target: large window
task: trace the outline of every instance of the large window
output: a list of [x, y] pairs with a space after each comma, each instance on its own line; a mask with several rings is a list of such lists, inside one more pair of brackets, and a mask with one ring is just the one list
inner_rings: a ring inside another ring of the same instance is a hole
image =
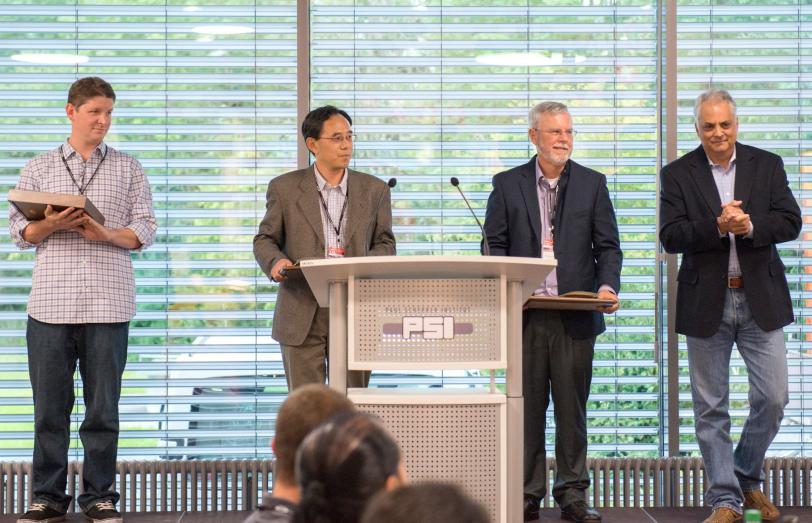
[[[693, 125], [693, 101], [700, 92], [712, 85], [728, 88], [738, 101], [739, 141], [772, 151], [783, 158], [790, 185], [801, 207], [805, 224], [809, 222], [810, 208], [809, 190], [812, 179], [809, 120], [812, 95], [809, 75], [810, 9], [806, 2], [780, 0], [775, 2], [680, 0], [678, 4], [678, 82], [679, 104], [678, 145], [680, 155], [698, 145]], [[797, 321], [785, 329], [790, 380], [790, 400], [780, 432], [771, 449], [772, 454], [787, 456], [808, 456], [812, 446], [812, 421], [809, 402], [812, 386], [809, 374], [812, 333], [810, 318], [812, 303], [810, 276], [812, 266], [807, 258], [812, 247], [812, 237], [806, 225], [798, 240], [780, 245], [779, 250], [785, 263]], [[746, 369], [740, 356], [736, 352], [731, 363], [731, 392], [730, 403], [734, 440], [738, 438], [748, 411]], [[684, 342], [681, 347], [680, 435], [682, 452], [699, 452], [695, 440]]]
[[[478, 254], [479, 229], [448, 179], [457, 176], [482, 219], [493, 174], [530, 160], [533, 150], [526, 137], [528, 108], [545, 99], [568, 103], [576, 125], [575, 160], [606, 174], [618, 218], [624, 255], [622, 310], [608, 319], [608, 331], [598, 339], [589, 416], [592, 455], [664, 456], [667, 423], [679, 421], [682, 453], [696, 453], [684, 351], [680, 363], [680, 409], [668, 418], [660, 345], [663, 322], [654, 314], [657, 283], [656, 190], [664, 134], [665, 68], [668, 52], [677, 53], [678, 145], [680, 155], [697, 145], [691, 117], [692, 99], [710, 84], [730, 88], [740, 103], [741, 140], [781, 154], [802, 209], [809, 207], [810, 155], [808, 149], [810, 8], [802, 2], [675, 0], [678, 18], [669, 26], [665, 0], [508, 0], [497, 3], [474, 0], [298, 0], [309, 6], [309, 20], [297, 20], [297, 0], [7, 0], [0, 11], [0, 459], [30, 459], [33, 429], [25, 343], [25, 313], [34, 251], [19, 251], [8, 238], [5, 197], [28, 159], [63, 142], [69, 130], [63, 111], [67, 88], [77, 76], [100, 75], [112, 82], [119, 96], [109, 143], [138, 157], [150, 178], [160, 228], [155, 246], [134, 256], [138, 290], [138, 313], [131, 327], [130, 351], [122, 401], [121, 457], [267, 457], [277, 407], [287, 394], [278, 347], [270, 338], [276, 289], [254, 264], [251, 241], [264, 211], [265, 188], [270, 178], [297, 167], [297, 109], [333, 102], [351, 112], [358, 138], [353, 168], [399, 181], [392, 197], [399, 254]], [[805, 454], [812, 425], [802, 394], [812, 389], [807, 373], [810, 329], [809, 234], [782, 246], [799, 321], [787, 330], [792, 400], [773, 453]], [[373, 385], [477, 384], [489, 380], [473, 368], [469, 372], [373, 375]], [[737, 428], [746, 410], [746, 375], [740, 359], [735, 359], [732, 405]], [[297, 44], [297, 24], [309, 23], [309, 61]], [[309, 90], [297, 85], [297, 73], [309, 72]], [[74, 429], [82, 419], [81, 400], [77, 400]], [[676, 31], [677, 46], [668, 48], [669, 31]], [[72, 458], [82, 457], [75, 437]]]
[[[99, 74], [115, 86], [119, 98], [108, 142], [140, 159], [150, 180], [160, 229], [154, 247], [135, 255], [138, 313], [131, 325], [130, 347], [122, 400], [121, 457], [267, 456], [274, 411], [286, 391], [279, 354], [269, 337], [274, 305], [274, 290], [257, 267], [252, 254], [252, 239], [264, 209], [264, 191], [269, 178], [296, 167], [296, 9], [294, 0], [230, 0], [226, 2], [100, 2], [21, 1], [0, 6], [0, 192], [13, 186], [25, 160], [62, 142], [70, 131], [63, 110], [68, 86], [77, 77]], [[31, 394], [28, 382], [24, 333], [33, 251], [19, 252], [8, 238], [3, 200], [0, 260], [0, 456], [30, 460], [33, 436]], [[78, 399], [75, 428], [81, 419], [81, 403]], [[75, 437], [73, 458], [82, 457]], [[83, 61], [77, 65], [55, 65], [59, 61]]]
[[[543, 99], [568, 103], [577, 132], [574, 159], [606, 174], [619, 222], [624, 256], [622, 310], [609, 319], [608, 331], [598, 339], [589, 414], [590, 451], [603, 455], [660, 455], [659, 377], [655, 360], [654, 305], [656, 235], [655, 224], [657, 153], [657, 54], [656, 11], [645, 1], [615, 2], [500, 2], [498, 6], [478, 2], [440, 1], [315, 0], [311, 2], [312, 104], [335, 103], [351, 111], [359, 138], [355, 155], [355, 168], [399, 180], [393, 199], [399, 254], [479, 254], [480, 231], [448, 178], [457, 177], [475, 205], [482, 221], [493, 174], [528, 161], [535, 151], [527, 138], [527, 109]], [[555, 435], [552, 428], [547, 435], [551, 444]]]

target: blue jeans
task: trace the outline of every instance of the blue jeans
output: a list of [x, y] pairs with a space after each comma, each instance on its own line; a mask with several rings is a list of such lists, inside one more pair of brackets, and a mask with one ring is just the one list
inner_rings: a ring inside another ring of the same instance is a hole
[[[763, 461], [768, 448], [778, 432], [788, 398], [788, 374], [783, 330], [764, 331], [754, 322], [743, 289], [728, 289], [721, 325], [715, 334], [707, 338], [687, 337], [689, 365], [697, 437], [704, 462], [708, 483], [705, 494], [705, 504], [714, 508], [727, 507], [741, 513], [744, 492], [760, 489], [763, 478]], [[728, 413], [730, 357], [734, 341], [748, 369], [750, 412], [744, 425], [740, 441], [733, 452], [730, 434], [731, 421]]]
[[33, 463], [33, 501], [43, 503], [65, 513], [72, 501], [66, 492], [71, 413], [75, 398], [73, 377], [78, 359], [82, 380], [85, 414], [79, 432], [84, 450], [82, 481], [82, 492], [77, 501], [82, 510], [100, 501], [118, 502], [119, 494], [113, 490], [115, 475], [119, 429], [118, 405], [121, 387], [121, 379], [127, 359], [128, 323], [70, 324], [47, 324], [29, 317], [27, 325], [28, 362], [34, 402], [35, 432]]

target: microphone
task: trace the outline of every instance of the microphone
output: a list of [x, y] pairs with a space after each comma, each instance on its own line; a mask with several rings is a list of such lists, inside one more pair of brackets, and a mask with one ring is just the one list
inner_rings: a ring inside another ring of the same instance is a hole
[[[387, 181], [387, 185], [390, 190], [394, 188], [397, 184], [396, 178], [392, 177]], [[376, 209], [379, 209], [384, 198], [388, 194], [384, 191], [382, 191], [378, 201]], [[367, 233], [369, 233], [369, 229], [376, 226], [376, 221], [370, 221], [367, 229]], [[391, 207], [390, 209], [390, 215], [391, 213]]]
[[455, 177], [451, 177], [450, 182], [458, 191], [461, 195], [465, 203], [480, 229], [482, 236], [484, 256], [490, 256], [490, 251], [487, 236], [483, 226], [475, 213], [472, 208], [468, 200], [459, 185], [459, 180]]

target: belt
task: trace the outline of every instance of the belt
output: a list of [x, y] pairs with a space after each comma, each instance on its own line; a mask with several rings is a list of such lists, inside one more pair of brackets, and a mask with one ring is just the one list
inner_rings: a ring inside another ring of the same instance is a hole
[[743, 287], [743, 278], [744, 277], [740, 276], [727, 277], [727, 284], [728, 288], [733, 289], [739, 289]]

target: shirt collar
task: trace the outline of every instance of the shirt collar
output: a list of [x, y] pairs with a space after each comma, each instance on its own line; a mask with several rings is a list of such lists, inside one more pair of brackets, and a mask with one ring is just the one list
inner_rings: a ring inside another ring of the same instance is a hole
[[[734, 165], [736, 161], [736, 149], [734, 144], [734, 150], [729, 163], [728, 169]], [[707, 156], [708, 161], [709, 165], [712, 169], [716, 167], [721, 168], [721, 164], [716, 164], [711, 160], [709, 156]]]
[[[317, 185], [320, 192], [324, 190], [325, 185], [328, 185], [326, 180], [322, 176], [319, 171], [315, 163], [314, 162], [313, 166]], [[342, 194], [346, 196], [347, 192], [348, 169], [344, 169], [344, 174], [341, 181], [338, 186]]]
[[[71, 144], [67, 141], [60, 147], [60, 151], [65, 159], [70, 159], [74, 154], [78, 154]], [[97, 150], [102, 157], [106, 155], [107, 151], [107, 145], [102, 141], [94, 150], [94, 154]], [[93, 155], [91, 153], [91, 158]]]
[[[549, 188], [554, 189], [564, 176], [568, 174], [570, 166], [570, 160], [567, 161], [559, 177], [553, 180], [545, 179], [546, 184]], [[543, 173], [536, 156], [534, 163], [535, 167], [535, 171], [536, 185], [540, 186], [540, 181], [543, 177]]]

